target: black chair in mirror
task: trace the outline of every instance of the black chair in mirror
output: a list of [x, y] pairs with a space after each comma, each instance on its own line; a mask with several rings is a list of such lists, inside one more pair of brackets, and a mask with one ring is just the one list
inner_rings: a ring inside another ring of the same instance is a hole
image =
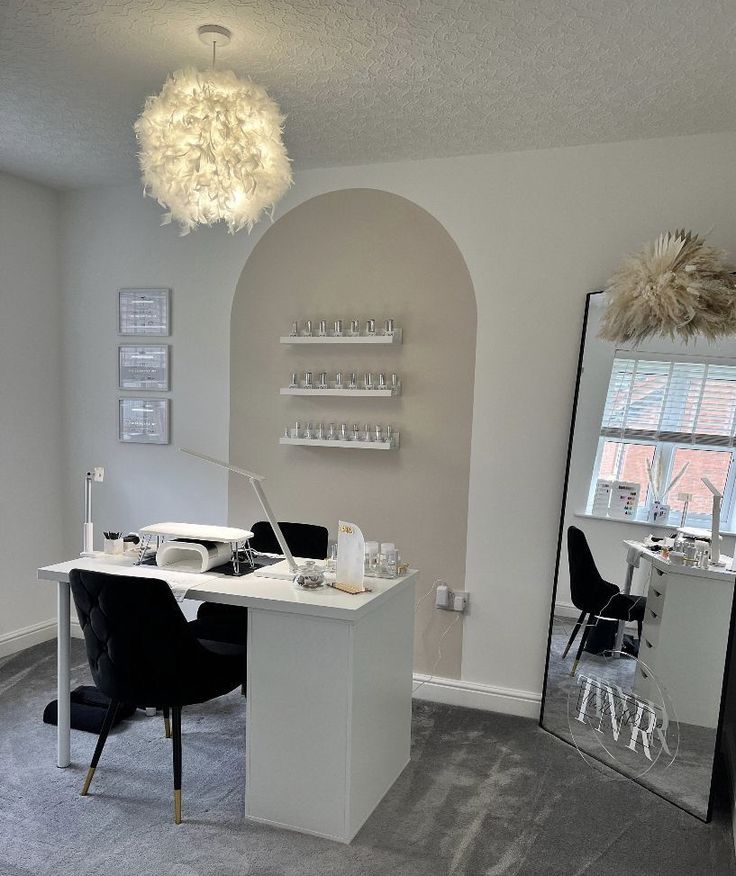
[[640, 641], [646, 601], [645, 597], [622, 594], [618, 586], [604, 580], [597, 569], [584, 532], [577, 527], [569, 526], [567, 534], [571, 600], [581, 612], [562, 655], [564, 660], [587, 616], [585, 624], [570, 675], [575, 675], [581, 656], [592, 633], [599, 625], [600, 621], [615, 621], [636, 622]]

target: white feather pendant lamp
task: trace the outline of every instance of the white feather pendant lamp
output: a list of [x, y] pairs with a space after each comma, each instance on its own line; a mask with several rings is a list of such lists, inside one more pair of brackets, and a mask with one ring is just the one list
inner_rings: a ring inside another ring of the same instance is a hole
[[159, 95], [147, 99], [144, 110], [134, 126], [140, 148], [139, 157], [145, 194], [153, 197], [168, 210], [162, 224], [173, 220], [179, 223], [183, 235], [198, 224], [211, 225], [219, 221], [225, 221], [231, 234], [245, 227], [250, 230], [266, 211], [271, 211], [293, 182], [290, 163], [282, 138], [283, 118], [278, 106], [260, 85], [239, 78], [231, 71], [184, 69], [173, 73], [167, 80]]
[[627, 258], [610, 280], [606, 289], [608, 303], [599, 336], [605, 340], [636, 344], [653, 335], [662, 335], [687, 341], [698, 336], [703, 336], [711, 341], [723, 336], [736, 334], [736, 280], [724, 263], [725, 253], [706, 244], [698, 235], [684, 229], [662, 234], [638, 253]]

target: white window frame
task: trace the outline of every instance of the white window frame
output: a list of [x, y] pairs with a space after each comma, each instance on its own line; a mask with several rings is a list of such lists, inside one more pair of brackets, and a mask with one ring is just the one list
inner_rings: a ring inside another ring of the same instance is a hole
[[[665, 486], [676, 473], [672, 471], [676, 449], [687, 449], [723, 452], [729, 452], [731, 457], [724, 489], [721, 514], [722, 528], [733, 531], [734, 506], [736, 502], [736, 448], [731, 448], [687, 442], [676, 443], [645, 439], [621, 438], [599, 435], [598, 443], [586, 510], [591, 513], [596, 484], [600, 476], [600, 468], [604, 446], [608, 442], [638, 446], [653, 446], [655, 450], [653, 459], [655, 470], [659, 464]], [[646, 491], [646, 499], [640, 506], [636, 519], [641, 522], [647, 522], [654, 500], [649, 484], [645, 482], [641, 488]], [[711, 514], [705, 515], [688, 512], [687, 525], [708, 528], [711, 524]], [[670, 526], [680, 526], [681, 512], [672, 510], [665, 525]], [[673, 489], [675, 496], [678, 492], [677, 485]]]

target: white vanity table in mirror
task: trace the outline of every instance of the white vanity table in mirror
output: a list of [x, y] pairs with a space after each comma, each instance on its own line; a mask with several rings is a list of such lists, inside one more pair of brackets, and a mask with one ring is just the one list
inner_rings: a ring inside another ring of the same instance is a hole
[[[629, 560], [637, 553], [651, 568], [646, 595], [647, 599], [639, 657], [635, 677], [635, 690], [644, 698], [650, 700], [656, 695], [655, 684], [663, 684], [676, 707], [676, 719], [683, 723], [715, 729], [718, 723], [723, 683], [723, 672], [717, 669], [724, 664], [723, 641], [728, 641], [736, 577], [736, 573], [729, 570], [731, 557], [723, 567], [695, 568], [672, 562], [657, 552], [647, 549], [642, 543], [628, 540], [624, 544], [629, 550]], [[692, 659], [683, 659], [683, 655], [692, 655]]]

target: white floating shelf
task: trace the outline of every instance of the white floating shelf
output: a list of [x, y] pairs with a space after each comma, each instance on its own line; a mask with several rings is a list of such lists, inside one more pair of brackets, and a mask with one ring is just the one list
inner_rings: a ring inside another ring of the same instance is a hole
[[394, 450], [398, 448], [399, 444], [399, 433], [394, 433], [392, 442], [380, 441], [321, 439], [293, 438], [281, 437], [278, 442], [283, 445], [296, 445], [331, 448], [365, 449], [376, 450]]
[[358, 344], [381, 345], [400, 345], [402, 342], [402, 333], [401, 329], [396, 329], [393, 335], [357, 336], [283, 336], [279, 339], [281, 344], [295, 345], [308, 344]]
[[391, 389], [374, 389], [370, 390], [364, 389], [309, 388], [293, 388], [289, 387], [280, 389], [280, 395], [299, 396], [327, 396], [338, 397], [385, 398], [400, 395], [400, 389], [395, 392]]

